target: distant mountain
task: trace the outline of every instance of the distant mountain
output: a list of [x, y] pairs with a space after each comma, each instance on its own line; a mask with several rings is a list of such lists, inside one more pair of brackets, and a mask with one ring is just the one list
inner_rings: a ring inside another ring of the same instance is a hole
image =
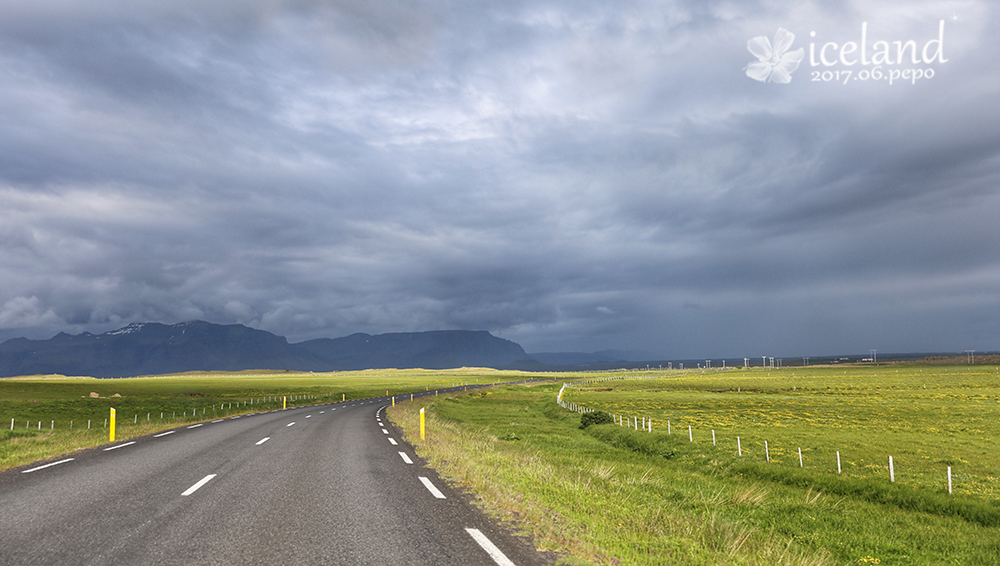
[[439, 369], [472, 366], [500, 368], [529, 357], [520, 345], [508, 340], [495, 337], [485, 331], [461, 331], [451, 330], [373, 335], [358, 333], [346, 337], [333, 339], [323, 338], [300, 343], [295, 345], [328, 364], [327, 368], [343, 370], [386, 367]]
[[280, 369], [306, 371], [326, 371], [377, 368], [416, 368], [438, 369], [464, 366], [503, 367], [529, 357], [518, 344], [491, 335], [484, 331], [439, 331], [375, 335], [357, 334], [342, 338], [313, 340], [290, 345], [284, 337], [240, 325], [219, 325], [201, 321], [177, 324], [136, 323], [117, 330], [98, 335], [87, 333], [72, 335], [61, 333], [49, 340], [11, 339], [0, 344], [0, 377], [40, 374], [84, 375], [98, 377], [124, 377], [193, 371], [263, 369]]

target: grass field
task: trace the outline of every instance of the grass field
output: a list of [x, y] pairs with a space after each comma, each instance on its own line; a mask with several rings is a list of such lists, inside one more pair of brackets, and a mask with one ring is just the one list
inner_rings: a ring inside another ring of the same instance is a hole
[[257, 411], [281, 408], [283, 402], [293, 406], [383, 395], [388, 391], [397, 394], [447, 387], [460, 384], [524, 379], [524, 374], [462, 369], [443, 371], [407, 370], [375, 370], [354, 372], [312, 373], [263, 371], [194, 373], [142, 378], [108, 379], [50, 376], [0, 379], [0, 470], [98, 445], [108, 442], [106, 421], [113, 406], [117, 413], [116, 439], [122, 439], [147, 434], [188, 423]]
[[[559, 376], [560, 382], [504, 386], [398, 404], [390, 413], [417, 448], [447, 478], [474, 491], [492, 514], [516, 522], [544, 548], [560, 551], [568, 564], [648, 565], [677, 564], [817, 565], [892, 564], [1000, 564], [1000, 500], [995, 484], [1000, 471], [996, 442], [1000, 435], [1000, 370], [994, 366], [898, 365], [755, 370], [646, 372], [621, 380], [622, 373], [545, 375], [472, 369], [446, 371], [386, 370], [324, 374], [254, 372], [198, 374], [114, 380], [44, 377], [0, 380], [0, 467], [14, 466], [107, 442], [104, 420], [113, 405], [118, 412], [119, 439], [222, 416], [280, 407], [284, 396], [292, 406], [481, 383]], [[555, 404], [561, 382], [568, 381], [564, 401], [617, 415], [652, 419], [652, 433], [608, 423], [581, 428], [581, 415]], [[417, 438], [417, 410], [428, 407], [428, 438]], [[945, 469], [953, 468], [954, 494], [946, 492]], [[896, 482], [889, 482], [887, 457], [894, 456]], [[840, 451], [843, 470], [838, 475], [835, 455]], [[743, 455], [737, 454], [736, 437], [740, 438]], [[771, 462], [763, 452], [767, 440]]]
[[896, 482], [939, 492], [947, 489], [947, 468], [952, 466], [954, 491], [995, 500], [1000, 499], [1000, 452], [995, 444], [1000, 438], [1000, 374], [995, 366], [958, 366], [944, 367], [901, 364], [879, 367], [824, 367], [777, 371], [759, 370], [676, 374], [662, 379], [624, 380], [567, 389], [564, 399], [590, 408], [633, 417], [652, 419], [654, 431], [666, 430], [669, 422], [672, 433], [687, 439], [689, 425], [696, 444], [711, 443], [711, 432], [714, 428], [719, 454], [737, 454], [736, 436], [740, 437], [744, 459], [764, 461], [766, 440], [772, 464], [799, 467], [798, 448], [802, 450], [804, 467], [836, 474], [838, 450], [844, 477], [889, 479], [888, 456], [893, 456]]
[[[1000, 404], [1000, 376], [994, 367], [898, 366], [738, 371], [658, 373], [655, 379], [601, 381], [567, 387], [564, 400], [616, 413], [653, 419], [653, 432], [642, 432], [611, 424], [580, 428], [581, 416], [554, 404], [559, 386], [508, 387], [462, 396], [428, 400], [428, 439], [415, 438], [417, 405], [401, 404], [390, 413], [426, 457], [447, 477], [477, 493], [493, 514], [516, 521], [544, 547], [564, 552], [568, 564], [1000, 564], [1000, 509], [994, 489]], [[954, 466], [955, 494], [946, 493], [945, 469]], [[896, 483], [889, 482], [887, 456], [896, 460]], [[843, 474], [836, 474], [836, 450], [842, 451]], [[762, 441], [768, 440], [772, 462], [766, 462]], [[743, 441], [743, 457], [737, 455], [735, 436]], [[797, 447], [802, 446], [804, 468], [799, 468]], [[714, 427], [718, 445], [710, 443]], [[668, 418], [674, 434], [665, 432]]]

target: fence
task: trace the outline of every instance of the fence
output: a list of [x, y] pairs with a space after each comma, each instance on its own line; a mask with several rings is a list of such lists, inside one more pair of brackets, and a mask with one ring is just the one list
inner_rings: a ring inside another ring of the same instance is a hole
[[[620, 415], [608, 412], [617, 425], [647, 432], [653, 432], [653, 422], [652, 417]], [[564, 408], [579, 413], [592, 413], [598, 410], [575, 403], [568, 402], [563, 399], [563, 394], [570, 384], [564, 383], [557, 396], [557, 403]], [[615, 376], [610, 377], [573, 383], [575, 386], [599, 383], [615, 380], [634, 379], [652, 379], [656, 377], [642, 376]], [[895, 461], [892, 455], [888, 455], [888, 475], [890, 482], [895, 483], [896, 479]], [[948, 466], [946, 472], [946, 481], [948, 494], [953, 494], [953, 480], [952, 467]], [[735, 443], [737, 456], [743, 457], [743, 449], [741, 437], [736, 435]], [[769, 442], [764, 439], [763, 444], [766, 463], [771, 463]], [[838, 449], [836, 456], [837, 474], [842, 475], [841, 454]], [[804, 468], [804, 461], [801, 447], [797, 447], [798, 463], [800, 468]], [[689, 442], [694, 443], [694, 428], [688, 424], [688, 434]], [[716, 431], [711, 428], [712, 447], [717, 447]], [[666, 420], [666, 429], [667, 435], [672, 435], [672, 426], [670, 420]]]

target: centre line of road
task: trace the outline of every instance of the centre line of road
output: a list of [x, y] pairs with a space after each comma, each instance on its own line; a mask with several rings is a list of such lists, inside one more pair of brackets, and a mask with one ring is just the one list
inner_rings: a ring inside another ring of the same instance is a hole
[[211, 474], [206, 476], [185, 491], [180, 495], [185, 496], [190, 495], [199, 489], [214, 478], [217, 474]]
[[472, 537], [487, 553], [499, 566], [515, 566], [515, 564], [510, 560], [478, 529], [466, 528], [466, 530]]
[[395, 446], [398, 445], [397, 441], [394, 439], [390, 437], [388, 439], [391, 445]]
[[172, 430], [170, 431], [169, 431], [158, 434], [152, 435], [155, 437], [160, 437], [175, 433], [177, 431]]
[[421, 482], [435, 498], [440, 499], [446, 499], [445, 495], [439, 490], [433, 484], [427, 477], [417, 477]]
[[294, 421], [286, 425], [286, 427], [289, 427], [294, 425], [295, 423]]
[[270, 437], [264, 437], [264, 438], [257, 442], [256, 445], [258, 445], [258, 446], [268, 441]]
[[66, 459], [50, 463], [33, 468], [26, 470], [24, 470], [20, 473], [28, 473], [32, 472], [53, 466], [64, 463], [69, 462], [74, 460], [74, 458], [68, 458]]
[[398, 452], [398, 453], [406, 464], [413, 464], [412, 460], [411, 460], [405, 452]]
[[189, 429], [191, 429], [203, 426], [203, 423], [199, 423], [199, 424], [192, 425], [187, 427]]
[[129, 442], [114, 446], [102, 449], [104, 450], [102, 451], [108, 451], [135, 444], [135, 441], [130, 441], [132, 442]]

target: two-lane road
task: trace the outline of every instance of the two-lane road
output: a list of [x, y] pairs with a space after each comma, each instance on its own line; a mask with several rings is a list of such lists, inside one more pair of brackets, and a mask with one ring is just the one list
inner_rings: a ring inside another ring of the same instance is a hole
[[526, 566], [551, 563], [552, 558], [535, 552], [524, 539], [514, 537], [467, 502], [468, 498], [448, 488], [432, 470], [425, 468], [384, 417], [385, 398], [271, 412], [209, 422], [78, 453], [65, 461], [46, 462], [0, 473], [0, 564], [290, 564]]

